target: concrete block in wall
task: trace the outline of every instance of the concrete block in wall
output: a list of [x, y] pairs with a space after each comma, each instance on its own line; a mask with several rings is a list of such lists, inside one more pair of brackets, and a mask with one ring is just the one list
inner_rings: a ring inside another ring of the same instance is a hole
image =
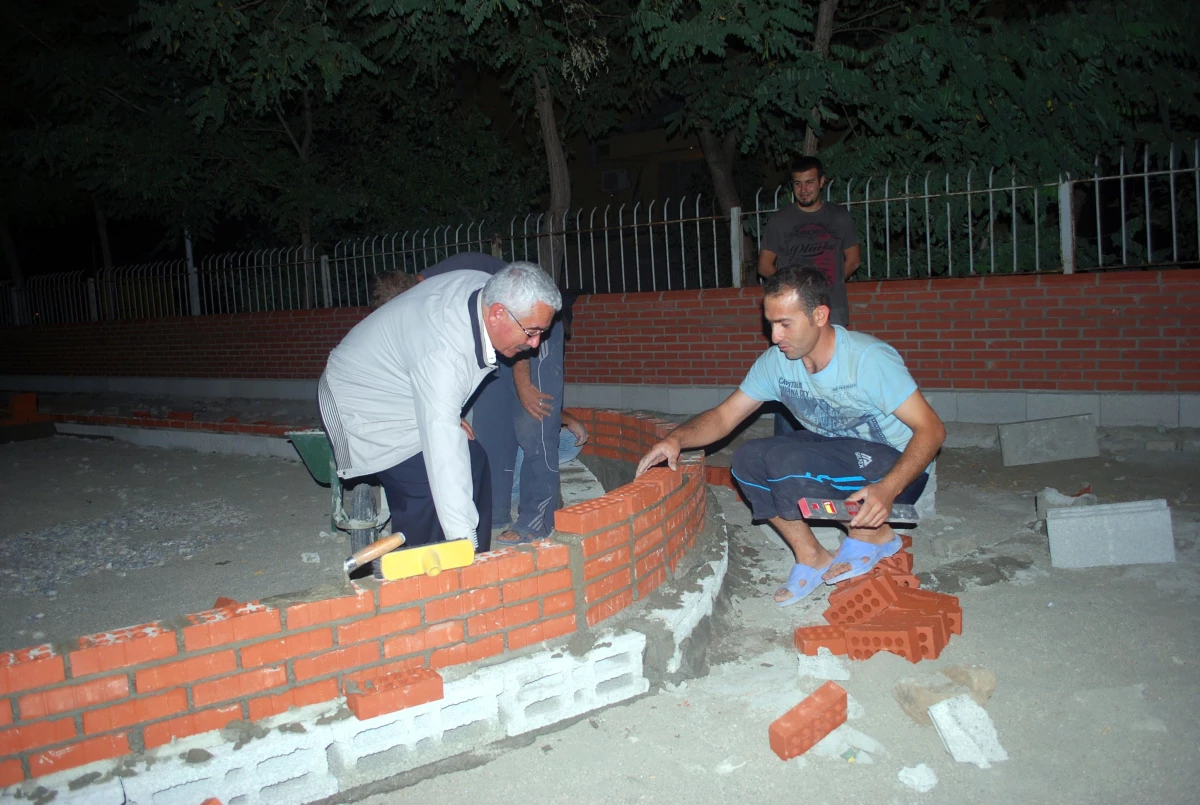
[[1082, 568], [1100, 566], [1175, 562], [1175, 555], [1170, 512], [1164, 499], [1072, 508], [1052, 508], [1047, 513], [1047, 526], [1052, 564], [1060, 568]]
[[1087, 414], [1091, 414], [1096, 422], [1100, 422], [1100, 393], [1090, 393], [1036, 392], [1030, 391], [1027, 395], [1027, 418], [1033, 420]]
[[998, 428], [1004, 466], [1014, 466], [1099, 456], [1099, 448], [1095, 422], [1091, 415], [1072, 416], [1001, 424]]
[[1200, 428], [1200, 394], [1181, 394], [1179, 397], [1179, 426], [1187, 428]]
[[962, 391], [957, 393], [957, 421], [994, 424], [999, 423], [1021, 421], [1027, 419], [1026, 392], [988, 391], [972, 392]]
[[1110, 393], [1101, 394], [1101, 407], [1100, 424], [1106, 427], [1147, 426], [1164, 426], [1170, 428], [1179, 426], [1180, 399], [1178, 394], [1146, 393]]

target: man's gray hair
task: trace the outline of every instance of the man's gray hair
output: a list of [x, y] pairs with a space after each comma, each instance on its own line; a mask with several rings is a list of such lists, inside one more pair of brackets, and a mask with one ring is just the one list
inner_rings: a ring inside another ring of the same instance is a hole
[[562, 295], [552, 280], [537, 264], [520, 261], [511, 264], [491, 277], [483, 287], [481, 297], [485, 309], [498, 302], [519, 318], [531, 314], [538, 301], [558, 312], [562, 306]]

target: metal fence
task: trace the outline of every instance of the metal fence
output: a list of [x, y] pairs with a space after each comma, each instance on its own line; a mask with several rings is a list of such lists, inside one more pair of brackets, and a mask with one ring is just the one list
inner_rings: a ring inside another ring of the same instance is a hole
[[[553, 227], [547, 214], [529, 214], [492, 227], [487, 221], [425, 227], [394, 234], [337, 241], [330, 250], [319, 245], [211, 255], [196, 263], [188, 243], [186, 259], [109, 269], [92, 278], [80, 272], [34, 276], [21, 288], [0, 285], [0, 326], [366, 305], [373, 278], [386, 271], [417, 272], [461, 251], [487, 251], [507, 260], [528, 260], [556, 266], [562, 286], [590, 294], [740, 286], [744, 252], [760, 246], [769, 216], [793, 201], [787, 186], [756, 193], [753, 208], [723, 216], [712, 200], [699, 196], [572, 210]], [[1099, 159], [1090, 178], [1060, 177], [1051, 183], [1022, 180], [1014, 169], [950, 171], [936, 175], [828, 180], [825, 201], [846, 205], [855, 221], [864, 261], [854, 279], [963, 276], [1020, 272], [1098, 270], [1130, 266], [1200, 265], [1200, 141], [1183, 152], [1173, 146], [1157, 156], [1148, 146], [1135, 161], [1120, 153], [1109, 165]]]

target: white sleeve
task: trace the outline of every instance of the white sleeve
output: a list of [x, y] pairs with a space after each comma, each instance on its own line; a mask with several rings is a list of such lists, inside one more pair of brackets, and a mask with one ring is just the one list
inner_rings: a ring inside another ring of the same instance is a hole
[[472, 474], [467, 436], [460, 424], [461, 408], [471, 390], [471, 379], [456, 365], [461, 359], [460, 355], [439, 350], [426, 355], [412, 374], [412, 390], [415, 416], [425, 465], [438, 517], [447, 540], [468, 539], [475, 543], [479, 516], [473, 500]]

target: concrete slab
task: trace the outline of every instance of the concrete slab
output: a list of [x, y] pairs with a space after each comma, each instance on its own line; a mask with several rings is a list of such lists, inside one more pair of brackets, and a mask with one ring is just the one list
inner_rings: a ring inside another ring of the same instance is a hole
[[604, 408], [621, 408], [621, 401], [622, 387], [618, 385], [602, 384], [573, 384], [567, 383], [564, 388], [564, 404], [568, 407], [572, 406]]
[[625, 409], [656, 411], [663, 411], [668, 404], [668, 394], [665, 387], [656, 385], [628, 385], [621, 387], [621, 407]]
[[957, 409], [957, 421], [989, 423], [994, 424], [1027, 420], [1025, 392], [958, 392]]
[[1047, 392], [1042, 393], [1026, 392], [1026, 416], [1032, 420], [1086, 414], [1090, 414], [1099, 423], [1100, 411], [1100, 394], [1086, 394]]
[[957, 421], [957, 404], [958, 396], [957, 392], [950, 390], [922, 390], [922, 394], [930, 405], [944, 422]]
[[1002, 424], [998, 428], [1004, 466], [1016, 466], [1099, 456], [1099, 447], [1095, 421], [1090, 414]]
[[281, 438], [153, 428], [136, 428], [65, 423], [56, 423], [57, 432], [68, 435], [98, 436], [111, 438], [146, 447], [193, 449], [200, 452], [252, 456], [268, 456], [293, 461], [300, 461], [300, 457], [289, 440]]
[[301, 400], [316, 400], [317, 379], [303, 380], [236, 378], [185, 378], [141, 377], [6, 375], [0, 377], [0, 390], [18, 390], [53, 393], [106, 393], [168, 395], [184, 397]]
[[1062, 568], [1081, 568], [1117, 565], [1172, 563], [1176, 560], [1170, 511], [1164, 499], [1068, 508], [1052, 508], [1047, 513], [1047, 528], [1052, 566]]
[[1101, 395], [1101, 410], [1099, 424], [1108, 427], [1139, 426], [1163, 426], [1172, 428], [1179, 426], [1180, 401], [1178, 394], [1133, 394], [1107, 393]]
[[1194, 428], [1200, 428], [1200, 394], [1181, 394], [1179, 397], [1179, 427]]
[[696, 414], [714, 407], [726, 398], [730, 392], [723, 387], [711, 386], [674, 386], [669, 388], [667, 397], [668, 403], [668, 413], [677, 414]]

